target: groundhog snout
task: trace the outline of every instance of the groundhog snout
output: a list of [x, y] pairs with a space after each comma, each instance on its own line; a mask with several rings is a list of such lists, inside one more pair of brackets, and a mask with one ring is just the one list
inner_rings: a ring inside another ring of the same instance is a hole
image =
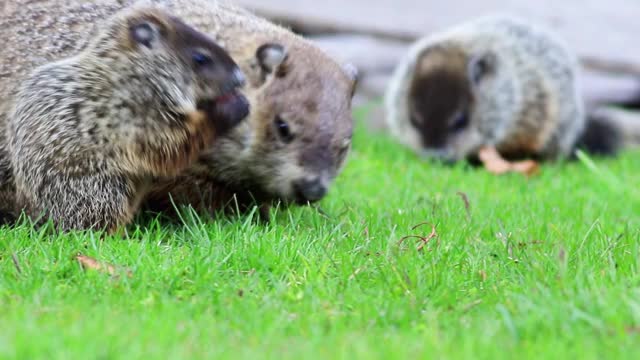
[[244, 75], [242, 71], [238, 68], [234, 66], [232, 69], [225, 70], [222, 81], [218, 81], [218, 88], [219, 96], [224, 96], [228, 94], [232, 93], [236, 91], [240, 88], [244, 87], [246, 80]]
[[250, 111], [250, 105], [248, 99], [240, 93], [234, 91], [210, 100], [203, 100], [198, 103], [198, 108], [206, 113], [208, 118], [212, 123], [219, 135], [226, 133], [244, 120], [248, 115]]
[[293, 186], [295, 193], [296, 201], [301, 204], [310, 203], [316, 202], [322, 199], [327, 193], [328, 189], [326, 185], [318, 178], [314, 179], [301, 179], [293, 182]]
[[216, 102], [216, 110], [214, 115], [213, 113], [214, 118], [218, 123], [219, 131], [227, 131], [236, 126], [249, 115], [250, 109], [250, 105], [248, 99], [243, 95], [239, 93], [233, 93], [222, 99], [218, 99]]
[[244, 75], [240, 69], [236, 68], [232, 73], [231, 80], [230, 80], [233, 85], [234, 88], [239, 88], [244, 86], [246, 82], [245, 76]]

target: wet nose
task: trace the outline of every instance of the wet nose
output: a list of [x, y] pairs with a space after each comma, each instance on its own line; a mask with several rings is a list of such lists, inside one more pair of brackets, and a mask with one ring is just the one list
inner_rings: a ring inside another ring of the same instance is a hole
[[327, 191], [327, 187], [318, 179], [308, 180], [309, 179], [297, 180], [299, 181], [294, 182], [294, 187], [298, 200], [302, 202], [315, 202], [321, 199], [326, 195]]

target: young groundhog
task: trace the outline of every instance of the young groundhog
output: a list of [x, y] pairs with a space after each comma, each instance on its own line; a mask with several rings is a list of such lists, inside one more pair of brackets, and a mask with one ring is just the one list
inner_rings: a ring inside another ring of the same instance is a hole
[[250, 100], [252, 109], [248, 119], [226, 136], [222, 137], [203, 155], [198, 163], [152, 196], [149, 202], [161, 209], [171, 205], [168, 200], [168, 194], [178, 203], [187, 203], [209, 211], [219, 209], [230, 199], [233, 210], [238, 205], [277, 201], [287, 204], [305, 204], [321, 200], [327, 193], [333, 181], [340, 171], [350, 150], [352, 131], [351, 101], [355, 88], [357, 72], [348, 64], [339, 64], [313, 44], [289, 31], [245, 11], [220, 2], [196, 0], [165, 0], [176, 12], [219, 40], [238, 62], [248, 79], [248, 85], [243, 91]]
[[[188, 203], [214, 209], [234, 198], [264, 201], [281, 200], [288, 203], [305, 203], [320, 200], [327, 192], [339, 172], [350, 149], [352, 130], [351, 101], [354, 90], [356, 73], [351, 66], [339, 64], [307, 40], [235, 6], [211, 0], [157, 0], [143, 2], [161, 6], [213, 38], [232, 55], [247, 77], [247, 85], [242, 91], [250, 101], [252, 110], [246, 121], [216, 141], [196, 163], [182, 177], [169, 179], [159, 183], [149, 200], [152, 207], [165, 208], [170, 205], [169, 194], [179, 203]], [[59, 0], [16, 0], [10, 23], [2, 26], [13, 34], [28, 36], [27, 42], [47, 49], [47, 54], [66, 54], [84, 46], [86, 34], [91, 32], [95, 21], [135, 2], [134, 1], [102, 0], [92, 2]], [[14, 64], [34, 57], [31, 53], [19, 52], [14, 56]], [[64, 28], [63, 34], [51, 34], [54, 28]], [[10, 73], [16, 65], [12, 64], [8, 68]]]
[[527, 156], [552, 159], [569, 156], [585, 127], [585, 117], [576, 75], [577, 61], [560, 40], [546, 30], [508, 16], [491, 16], [467, 23], [422, 39], [414, 45], [398, 67], [386, 95], [386, 107], [388, 124], [394, 136], [420, 153], [447, 161], [474, 158], [481, 146], [494, 146], [506, 158]]
[[242, 73], [227, 53], [212, 40], [180, 20], [160, 10], [151, 8], [137, 8], [120, 12], [103, 24], [78, 55], [41, 66], [23, 80], [13, 100], [13, 111], [9, 113], [7, 135], [16, 191], [16, 205], [32, 218], [50, 219], [61, 229], [104, 229], [111, 231], [129, 222], [156, 177], [174, 177], [193, 163], [203, 149], [211, 145], [213, 138], [236, 125], [248, 112], [248, 103], [234, 92], [244, 82]]

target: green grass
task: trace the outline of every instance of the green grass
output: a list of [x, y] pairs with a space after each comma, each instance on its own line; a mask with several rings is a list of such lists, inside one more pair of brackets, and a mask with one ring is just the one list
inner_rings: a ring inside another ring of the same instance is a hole
[[[518, 175], [498, 177], [462, 164], [451, 167], [421, 161], [386, 137], [367, 133], [361, 126], [348, 164], [319, 211], [310, 207], [277, 211], [271, 224], [257, 224], [250, 216], [233, 219], [186, 218], [184, 226], [153, 222], [130, 234], [128, 239], [108, 238], [102, 241], [97, 234], [70, 234], [54, 238], [26, 225], [0, 230], [0, 358], [45, 359], [89, 358], [114, 359], [223, 357], [228, 358], [571, 358], [635, 358], [640, 350], [640, 152], [627, 152], [617, 159], [587, 159], [574, 163], [545, 165], [540, 176], [528, 180]], [[95, 271], [83, 271], [72, 258], [78, 252], [130, 269], [133, 275], [114, 277]], [[419, 252], [415, 241], [398, 242], [405, 235], [429, 235], [430, 225], [411, 230], [424, 221], [434, 225], [438, 234]], [[470, 205], [468, 212], [459, 192], [465, 194]]]

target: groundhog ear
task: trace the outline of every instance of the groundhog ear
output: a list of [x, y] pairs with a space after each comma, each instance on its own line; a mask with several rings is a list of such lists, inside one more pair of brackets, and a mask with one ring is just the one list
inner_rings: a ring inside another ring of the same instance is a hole
[[359, 78], [359, 72], [356, 66], [350, 63], [344, 63], [342, 67], [345, 72], [352, 82], [357, 83], [357, 82]]
[[283, 64], [287, 57], [286, 49], [282, 45], [274, 43], [268, 43], [262, 45], [257, 49], [256, 54], [256, 58], [261, 68], [265, 73], [269, 74], [273, 73], [277, 70], [279, 66]]
[[495, 72], [497, 64], [497, 60], [494, 54], [487, 53], [485, 54], [477, 55], [472, 57], [468, 64], [468, 74], [469, 80], [473, 85], [477, 85], [487, 76]]
[[352, 85], [352, 86], [351, 94], [352, 98], [355, 93], [359, 79], [359, 74], [358, 70], [356, 66], [350, 63], [346, 63], [342, 65], [343, 70], [347, 76], [351, 81]]
[[155, 24], [147, 21], [143, 21], [138, 23], [132, 24], [130, 27], [130, 35], [133, 41], [144, 46], [149, 48], [153, 48], [159, 37], [159, 31]]

